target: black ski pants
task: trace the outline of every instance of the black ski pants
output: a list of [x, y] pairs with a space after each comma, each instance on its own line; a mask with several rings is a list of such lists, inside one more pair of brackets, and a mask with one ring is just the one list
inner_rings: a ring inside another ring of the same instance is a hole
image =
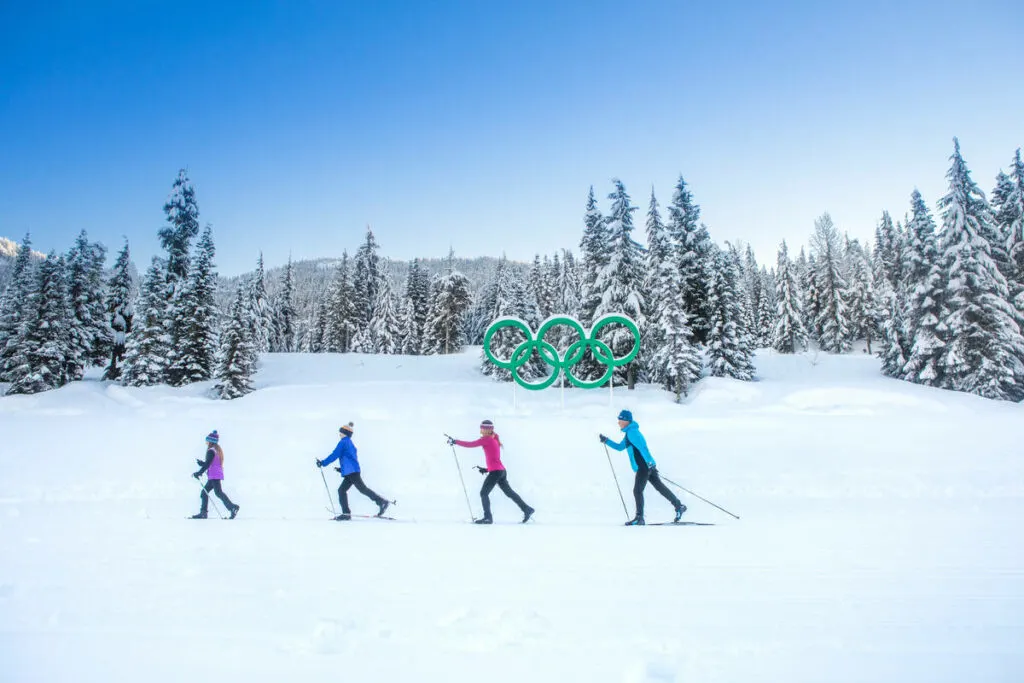
[[343, 480], [338, 490], [338, 494], [339, 500], [343, 513], [350, 513], [347, 493], [350, 488], [355, 487], [358, 491], [378, 505], [383, 503], [384, 499], [367, 487], [361, 478], [361, 474], [358, 472], [343, 476]]
[[485, 519], [492, 519], [489, 495], [496, 485], [505, 493], [505, 495], [518, 505], [521, 510], [525, 513], [529, 506], [523, 500], [511, 487], [508, 482], [507, 472], [504, 470], [496, 470], [487, 472], [480, 494]]
[[644, 517], [644, 489], [649, 481], [658, 492], [671, 502], [676, 509], [681, 505], [680, 501], [666, 485], [662, 481], [658, 473], [656, 468], [643, 467], [637, 469], [633, 491], [636, 507], [636, 516], [640, 518]]
[[208, 492], [212, 491], [222, 502], [229, 511], [235, 506], [222, 490], [222, 481], [215, 479], [208, 480], [201, 493], [201, 514], [207, 514], [208, 510], [209, 496]]

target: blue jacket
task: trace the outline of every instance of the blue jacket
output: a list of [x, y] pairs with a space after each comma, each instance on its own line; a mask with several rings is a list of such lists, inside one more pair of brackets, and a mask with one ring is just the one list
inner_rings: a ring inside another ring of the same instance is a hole
[[[649, 468], [654, 468], [656, 464], [648, 449], [645, 439], [639, 430], [639, 425], [635, 422], [631, 422], [622, 430], [625, 434], [625, 439], [620, 443], [609, 439], [606, 444], [618, 451], [628, 450], [631, 466], [634, 472], [637, 471], [636, 454], [638, 452], [647, 464]], [[627, 442], [632, 448], [627, 447]]]
[[322, 466], [325, 467], [336, 460], [340, 460], [341, 473], [343, 477], [354, 473], [359, 473], [360, 469], [357, 457], [357, 449], [349, 436], [346, 436], [341, 439], [331, 455], [322, 461]]

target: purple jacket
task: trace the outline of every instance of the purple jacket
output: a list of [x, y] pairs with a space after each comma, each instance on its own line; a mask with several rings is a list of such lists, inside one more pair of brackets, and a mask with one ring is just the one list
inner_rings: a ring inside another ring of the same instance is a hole
[[199, 471], [200, 476], [204, 471], [207, 475], [208, 480], [224, 480], [223, 465], [223, 452], [218, 445], [210, 445], [206, 453], [206, 458]]

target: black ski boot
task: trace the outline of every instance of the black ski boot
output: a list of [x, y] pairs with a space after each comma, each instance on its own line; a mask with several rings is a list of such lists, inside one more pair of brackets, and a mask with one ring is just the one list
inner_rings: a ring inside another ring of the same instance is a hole
[[231, 508], [230, 512], [230, 516], [229, 519], [234, 519], [239, 511], [240, 507], [240, 506], [236, 504]]
[[207, 519], [208, 516], [206, 512], [200, 512], [190, 517], [192, 519]]
[[386, 500], [382, 500], [379, 504], [379, 510], [376, 516], [381, 518], [390, 505], [390, 502]]
[[625, 523], [626, 526], [640, 526], [645, 525], [644, 517], [638, 516]]
[[351, 515], [348, 513], [342, 513], [334, 517], [335, 522], [336, 521], [347, 521], [351, 519]]
[[474, 524], [486, 524], [488, 525], [493, 523], [491, 516], [487, 516], [482, 518], [474, 520]]
[[521, 523], [527, 523], [535, 512], [535, 509], [531, 507], [527, 507], [524, 511], [524, 515], [523, 519]]
[[678, 523], [685, 512], [686, 512], [687, 508], [685, 505], [680, 503], [680, 505], [676, 508], [675, 512], [675, 516], [673, 522]]

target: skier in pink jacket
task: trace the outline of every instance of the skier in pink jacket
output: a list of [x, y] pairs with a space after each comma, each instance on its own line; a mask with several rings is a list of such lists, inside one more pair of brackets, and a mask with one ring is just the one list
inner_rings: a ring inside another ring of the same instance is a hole
[[476, 524], [493, 524], [489, 495], [496, 485], [514, 502], [519, 506], [524, 516], [521, 523], [526, 523], [531, 517], [535, 510], [524, 502], [520, 496], [512, 489], [507, 480], [507, 472], [501, 461], [500, 455], [501, 443], [500, 438], [494, 431], [494, 424], [489, 420], [484, 420], [480, 426], [481, 437], [474, 441], [465, 441], [449, 438], [448, 444], [467, 448], [482, 447], [485, 455], [486, 467], [474, 466], [478, 471], [486, 476], [480, 492], [484, 514], [481, 519], [475, 520]]

